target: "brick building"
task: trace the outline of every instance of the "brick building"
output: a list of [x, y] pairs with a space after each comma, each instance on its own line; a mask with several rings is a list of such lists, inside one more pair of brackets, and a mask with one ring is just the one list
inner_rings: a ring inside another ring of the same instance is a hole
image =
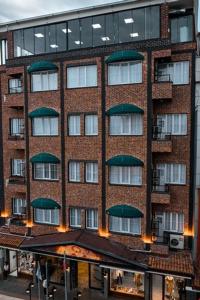
[[118, 294], [149, 299], [192, 299], [194, 283], [194, 271], [191, 253], [194, 233], [193, 221], [194, 191], [195, 62], [196, 50], [193, 1], [128, 1], [57, 14], [50, 16], [33, 18], [0, 25], [1, 53], [0, 80], [1, 112], [0, 138], [2, 145], [0, 175], [1, 184], [0, 195], [1, 221], [0, 242], [2, 260], [9, 259], [10, 274], [32, 276], [34, 264], [41, 267], [47, 259], [46, 268], [51, 282], [63, 283], [63, 257], [65, 253], [68, 267], [68, 290], [95, 288], [103, 291], [105, 297]]

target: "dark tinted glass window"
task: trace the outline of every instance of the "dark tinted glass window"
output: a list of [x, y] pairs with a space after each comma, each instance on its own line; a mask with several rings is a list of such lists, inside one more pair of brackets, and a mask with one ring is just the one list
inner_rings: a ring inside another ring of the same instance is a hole
[[119, 15], [119, 42], [121, 43], [131, 41], [131, 34], [133, 31], [133, 20], [132, 13], [131, 11], [127, 11], [125, 12], [120, 12]]
[[62, 24], [57, 24], [56, 27], [57, 44], [58, 46], [57, 51], [64, 51], [66, 50], [67, 40], [67, 32], [66, 23], [60, 23]]
[[68, 33], [69, 31], [68, 38], [68, 48], [69, 50], [73, 49], [77, 49], [80, 48], [81, 44], [80, 29], [79, 20], [73, 20], [68, 22]]
[[35, 30], [35, 54], [37, 54], [44, 53], [45, 51], [45, 27], [43, 26], [39, 26], [41, 27], [36, 27]]
[[173, 18], [171, 21], [171, 38], [172, 42], [176, 43], [177, 42], [185, 42], [192, 41], [193, 39], [193, 19], [192, 15], [188, 15], [190, 16], [185, 16], [177, 18]]
[[153, 6], [155, 7], [151, 7], [145, 8], [145, 15], [146, 25], [145, 23], [146, 28], [146, 32], [145, 39], [147, 39], [158, 38], [160, 35], [160, 8], [157, 6]]
[[92, 18], [85, 18], [80, 20], [81, 30], [81, 47], [83, 48], [92, 47]]
[[97, 46], [104, 45], [105, 43], [105, 17], [104, 15], [102, 16], [93, 17], [93, 25], [92, 23], [93, 31], [93, 46]]
[[131, 34], [130, 34], [132, 42], [133, 41], [140, 40], [144, 40], [145, 38], [145, 10], [143, 9], [137, 9], [132, 11], [133, 21], [134, 19], [133, 28]]
[[22, 54], [23, 56], [28, 55], [33, 55], [34, 53], [34, 28], [29, 28], [24, 30], [24, 48], [22, 52]]
[[46, 27], [46, 51], [49, 52], [56, 52], [58, 47], [56, 39], [56, 25], [48, 25], [50, 26]]
[[23, 41], [23, 30], [18, 30], [14, 32], [14, 56], [17, 57], [22, 55]]

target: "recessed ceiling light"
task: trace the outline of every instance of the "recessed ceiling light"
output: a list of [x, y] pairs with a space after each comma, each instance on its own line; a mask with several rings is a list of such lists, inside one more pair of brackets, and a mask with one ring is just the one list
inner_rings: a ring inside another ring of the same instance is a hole
[[35, 33], [35, 36], [38, 38], [43, 38], [45, 36], [41, 33]]
[[74, 42], [76, 43], [74, 44], [80, 45], [81, 44], [82, 45], [84, 43], [78, 40]]
[[70, 33], [72, 32], [71, 29], [67, 28], [69, 29], [64, 28], [64, 29], [61, 30], [66, 34], [67, 32]]
[[137, 32], [135, 33], [130, 33], [130, 37], [138, 37], [139, 35]]
[[51, 44], [50, 47], [53, 48], [58, 48], [58, 45], [54, 44]]
[[102, 41], [109, 41], [111, 39], [108, 37], [102, 37], [102, 39], [101, 37]]
[[92, 26], [94, 29], [98, 29], [102, 27], [101, 26], [100, 24], [92, 24]]
[[124, 18], [124, 22], [127, 24], [132, 23], [134, 22], [133, 18], [127, 18], [125, 20]]

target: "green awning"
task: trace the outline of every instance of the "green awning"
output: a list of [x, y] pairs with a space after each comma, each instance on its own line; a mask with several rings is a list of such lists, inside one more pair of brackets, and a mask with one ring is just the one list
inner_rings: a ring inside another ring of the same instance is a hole
[[31, 206], [34, 208], [45, 209], [55, 209], [57, 208], [58, 209], [62, 207], [55, 201], [51, 199], [47, 198], [38, 198], [36, 199], [31, 202]]
[[31, 118], [38, 117], [50, 116], [49, 117], [51, 116], [54, 117], [59, 116], [59, 113], [53, 109], [51, 108], [43, 107], [41, 107], [29, 113], [29, 117]]
[[113, 115], [119, 115], [123, 114], [138, 113], [142, 114], [144, 113], [143, 109], [142, 109], [135, 105], [126, 103], [127, 104], [120, 104], [112, 107], [105, 113], [110, 116]]
[[109, 63], [123, 61], [128, 61], [128, 60], [132, 61], [139, 60], [143, 60], [144, 58], [144, 56], [135, 50], [123, 50], [125, 51], [120, 51], [114, 52], [104, 61], [107, 63]]
[[112, 166], [143, 166], [143, 162], [137, 158], [132, 156], [126, 155], [120, 155], [113, 157], [106, 162], [107, 165]]
[[58, 69], [57, 65], [56, 65], [53, 63], [49, 61], [38, 61], [33, 63], [29, 66], [28, 71], [28, 73], [36, 72], [41, 71], [52, 70], [56, 70]]
[[114, 206], [113, 206], [107, 210], [106, 211], [108, 215], [116, 217], [125, 218], [142, 218], [144, 216], [142, 212], [138, 209], [132, 206], [128, 205], [116, 205]]
[[59, 163], [60, 161], [57, 157], [49, 153], [40, 153], [32, 157], [30, 161], [33, 163]]

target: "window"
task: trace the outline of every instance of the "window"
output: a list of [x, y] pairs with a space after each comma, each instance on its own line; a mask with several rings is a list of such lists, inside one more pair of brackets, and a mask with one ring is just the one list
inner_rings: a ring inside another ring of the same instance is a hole
[[67, 70], [67, 87], [70, 88], [90, 87], [97, 86], [97, 66], [95, 65], [88, 65], [88, 66], [68, 67]]
[[58, 180], [58, 166], [57, 164], [47, 163], [35, 163], [33, 164], [34, 168], [34, 179], [47, 180]]
[[184, 231], [184, 214], [182, 213], [170, 212], [158, 213], [157, 211], [156, 215], [156, 219], [160, 220], [159, 221], [159, 235], [161, 236], [163, 235], [163, 231], [168, 231], [172, 232], [183, 233]]
[[18, 118], [14, 118], [10, 120], [10, 132], [11, 136], [16, 136], [23, 135], [24, 133], [24, 119]]
[[58, 118], [56, 117], [41, 117], [37, 118], [37, 117], [32, 119], [32, 132], [33, 136], [54, 136], [58, 135]]
[[31, 77], [32, 87], [32, 92], [39, 91], [57, 90], [58, 86], [58, 75], [56, 72], [52, 71], [46, 71], [42, 72], [32, 73]]
[[34, 221], [40, 223], [56, 225], [59, 225], [59, 210], [57, 209], [41, 209], [37, 208], [35, 209], [34, 210]]
[[70, 163], [69, 161], [69, 181], [72, 182], [80, 182], [80, 162], [71, 161]]
[[85, 135], [98, 135], [98, 116], [96, 115], [86, 115], [85, 118]]
[[11, 175], [14, 176], [24, 177], [25, 173], [25, 163], [23, 159], [12, 159], [12, 164]]
[[158, 66], [158, 80], [159, 82], [166, 81], [172, 81], [174, 85], [175, 84], [189, 84], [189, 61], [181, 61], [183, 62], [179, 62], [160, 64]]
[[123, 218], [111, 216], [109, 218], [109, 227], [110, 231], [123, 233], [134, 234], [141, 234], [141, 218]]
[[108, 65], [108, 84], [111, 85], [123, 84], [140, 83], [142, 82], [142, 63], [140, 62], [124, 62], [120, 63], [113, 63]]
[[75, 227], [81, 227], [81, 209], [79, 208], [70, 208], [70, 226]]
[[19, 215], [27, 213], [26, 212], [26, 201], [27, 200], [18, 198], [14, 198], [12, 199], [13, 209], [13, 214]]
[[6, 59], [8, 59], [8, 51], [7, 44], [7, 40], [0, 40], [0, 65], [2, 65], [6, 63]]
[[142, 115], [140, 114], [128, 114], [124, 115], [120, 115], [112, 116], [110, 118], [110, 135], [142, 135], [143, 131], [142, 119]]
[[125, 166], [111, 166], [110, 169], [110, 182], [111, 184], [130, 185], [142, 185], [142, 169], [141, 167]]
[[160, 164], [157, 164], [156, 167], [157, 171], [158, 169], [160, 179], [158, 180], [164, 184], [186, 184], [186, 165], [182, 164], [169, 164], [164, 163]]
[[98, 210], [96, 209], [87, 209], [86, 214], [86, 227], [90, 229], [97, 229], [98, 227]]
[[172, 43], [177, 43], [193, 41], [193, 16], [191, 15], [187, 15], [189, 16], [185, 16], [171, 19], [171, 39]]
[[165, 114], [163, 115], [157, 115], [157, 125], [161, 128], [161, 132], [164, 133], [175, 135], [186, 135], [187, 133], [187, 115], [185, 114]]
[[74, 136], [78, 135], [77, 136], [81, 134], [80, 129], [80, 115], [70, 115], [68, 118], [68, 130], [69, 136]]
[[10, 94], [17, 93], [21, 93], [22, 91], [22, 80], [17, 78], [15, 79], [9, 79], [9, 92]]
[[92, 162], [87, 162], [86, 165], [86, 182], [91, 183], [97, 183], [98, 181], [98, 163]]

